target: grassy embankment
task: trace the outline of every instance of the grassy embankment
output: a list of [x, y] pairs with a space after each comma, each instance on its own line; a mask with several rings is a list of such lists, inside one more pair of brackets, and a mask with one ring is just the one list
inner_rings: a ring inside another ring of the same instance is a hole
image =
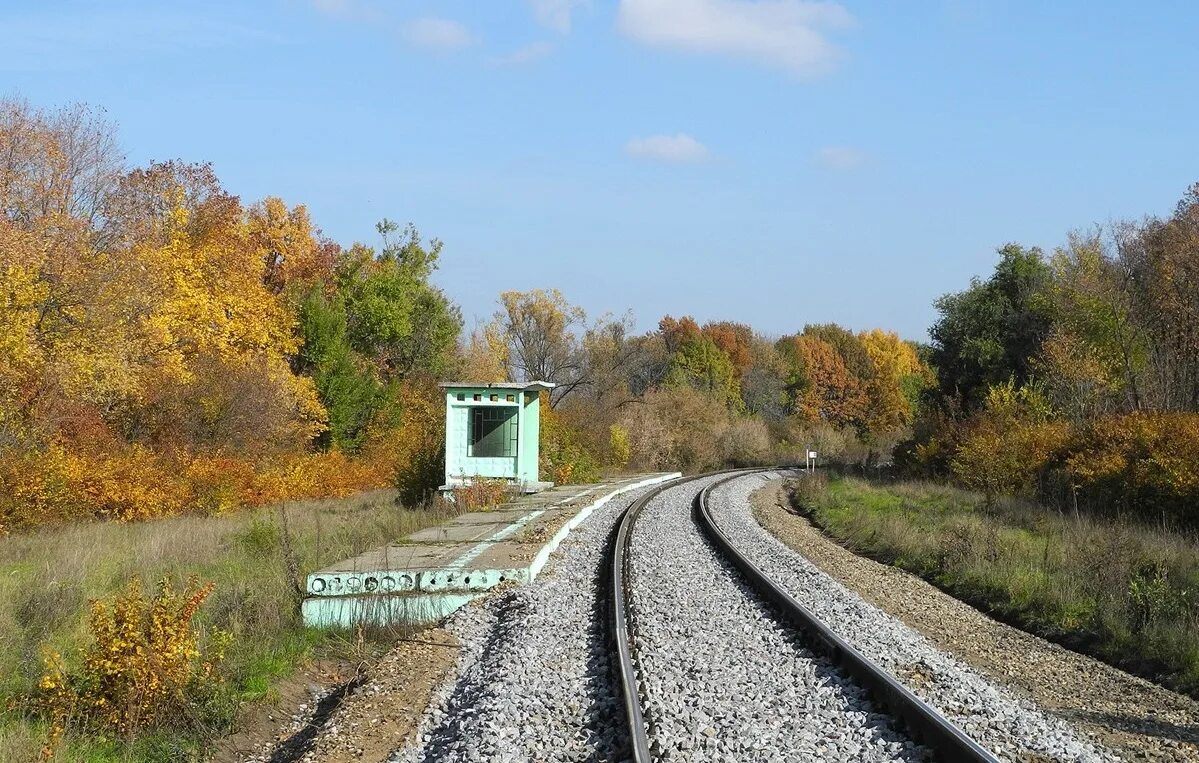
[[304, 573], [445, 520], [448, 509], [407, 510], [398, 507], [390, 490], [348, 498], [303, 501], [216, 517], [182, 517], [135, 524], [91, 523], [0, 538], [0, 761], [36, 760], [45, 737], [44, 726], [28, 712], [26, 702], [41, 675], [43, 644], [70, 655], [89, 640], [86, 618], [89, 600], [113, 595], [137, 574], [150, 586], [167, 576], [180, 588], [190, 575], [217, 584], [196, 618], [203, 628], [219, 628], [234, 634], [223, 665], [228, 687], [220, 693], [219, 706], [206, 708], [204, 720], [191, 735], [152, 734], [133, 743], [105, 742], [68, 733], [56, 760], [117, 761], [184, 760], [195, 758], [202, 746], [229, 729], [241, 702], [272, 698], [272, 687], [314, 657], [343, 658], [359, 656], [362, 646], [347, 635], [304, 629], [298, 612]]
[[956, 597], [1013, 624], [1199, 697], [1199, 545], [1194, 537], [1093, 517], [1064, 515], [1026, 501], [1002, 498], [989, 505], [980, 494], [928, 483], [871, 484], [856, 478], [836, 477], [794, 481], [791, 501], [820, 527], [851, 549], [918, 574]]

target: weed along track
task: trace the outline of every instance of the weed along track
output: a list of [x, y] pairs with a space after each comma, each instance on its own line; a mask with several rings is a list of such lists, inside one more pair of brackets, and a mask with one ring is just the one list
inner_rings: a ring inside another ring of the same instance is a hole
[[[629, 750], [634, 760], [789, 760], [884, 761], [1109, 760], [1113, 757], [1029, 704], [1006, 694], [932, 647], [917, 634], [829, 580], [817, 582], [793, 573], [807, 561], [769, 537], [750, 517], [748, 494], [769, 475], [759, 469], [676, 480], [642, 496], [622, 517], [613, 551], [612, 579], [614, 652], [629, 729]], [[918, 693], [895, 676], [924, 675]]]

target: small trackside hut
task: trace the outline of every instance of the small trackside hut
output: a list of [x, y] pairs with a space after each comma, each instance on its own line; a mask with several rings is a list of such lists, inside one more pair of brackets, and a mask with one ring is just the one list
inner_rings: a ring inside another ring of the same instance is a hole
[[481, 478], [509, 480], [519, 492], [532, 493], [551, 487], [553, 483], [539, 481], [540, 392], [552, 389], [554, 384], [541, 381], [482, 384], [451, 382], [439, 384], [446, 394], [446, 427], [445, 482], [440, 489], [445, 492], [471, 484], [472, 480]]

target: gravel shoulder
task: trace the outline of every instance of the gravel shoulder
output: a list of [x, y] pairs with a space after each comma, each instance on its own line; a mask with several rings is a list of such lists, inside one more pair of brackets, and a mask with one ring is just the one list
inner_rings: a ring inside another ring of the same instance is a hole
[[1024, 697], [1130, 760], [1199, 761], [1199, 702], [994, 620], [909, 573], [857, 555], [835, 543], [803, 517], [790, 510], [781, 479], [773, 481], [752, 493], [753, 516], [763, 528], [835, 580], [923, 635], [930, 642], [1018, 696]]

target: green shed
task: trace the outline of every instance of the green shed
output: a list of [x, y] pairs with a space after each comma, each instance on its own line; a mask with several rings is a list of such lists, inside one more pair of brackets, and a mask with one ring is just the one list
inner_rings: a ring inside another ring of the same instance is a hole
[[540, 392], [552, 389], [554, 384], [541, 381], [523, 383], [480, 384], [449, 382], [440, 384], [446, 395], [446, 447], [444, 492], [469, 484], [473, 478], [499, 478], [512, 481], [521, 492], [535, 492], [553, 485], [539, 480], [539, 416]]

